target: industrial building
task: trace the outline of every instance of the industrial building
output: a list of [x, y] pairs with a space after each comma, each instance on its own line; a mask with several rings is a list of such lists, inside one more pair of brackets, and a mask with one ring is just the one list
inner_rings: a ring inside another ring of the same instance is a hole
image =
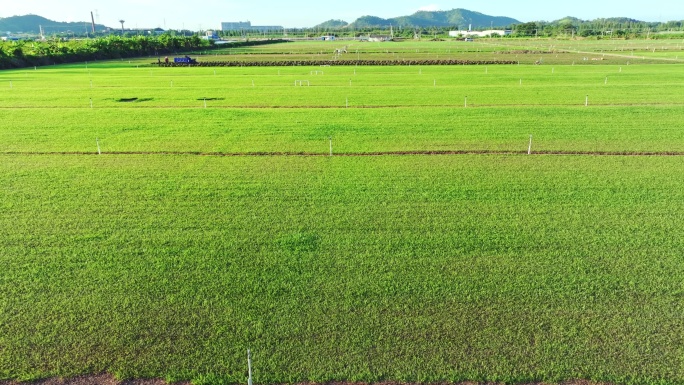
[[261, 32], [268, 31], [281, 30], [285, 29], [281, 26], [253, 26], [249, 20], [245, 22], [222, 22], [221, 27], [222, 31], [237, 31], [241, 30], [248, 31], [257, 31]]

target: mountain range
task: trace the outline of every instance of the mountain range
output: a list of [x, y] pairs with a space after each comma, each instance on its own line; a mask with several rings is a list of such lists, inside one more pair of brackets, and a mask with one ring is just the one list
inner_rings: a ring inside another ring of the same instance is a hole
[[[315, 29], [332, 30], [343, 29], [386, 28], [392, 27], [413, 28], [448, 27], [466, 29], [470, 26], [474, 29], [480, 29], [494, 27], [509, 27], [515, 24], [523, 23], [513, 18], [501, 16], [492, 16], [464, 9], [453, 9], [448, 11], [418, 11], [411, 15], [394, 17], [387, 19], [374, 16], [363, 16], [350, 23], [337, 19], [328, 20], [311, 28]], [[74, 22], [57, 22], [41, 16], [31, 14], [31, 15], [16, 16], [0, 18], [0, 36], [7, 33], [16, 34], [39, 34], [41, 25], [46, 35], [77, 33], [91, 32], [92, 28], [90, 21]], [[569, 24], [576, 25], [586, 21], [572, 17], [567, 17], [553, 22], [549, 24]], [[645, 23], [640, 21], [628, 18], [599, 19], [604, 22], [621, 23]], [[96, 24], [96, 31], [101, 32], [111, 28], [104, 25]]]
[[386, 19], [374, 16], [363, 16], [348, 24], [341, 20], [330, 20], [313, 27], [316, 28], [346, 28], [353, 29], [372, 28], [407, 27], [454, 27], [466, 29], [470, 26], [474, 28], [505, 27], [522, 22], [512, 18], [501, 16], [492, 16], [473, 11], [458, 8], [447, 11], [418, 11], [411, 15], [406, 16], [402, 16]]
[[[92, 30], [91, 22], [87, 21], [77, 22], [57, 22], [38, 15], [24, 15], [22, 16], [16, 16], [0, 18], [0, 34], [13, 33], [39, 34], [41, 25], [46, 35], [50, 35], [64, 33], [68, 34], [72, 32], [81, 33], [88, 32], [89, 34]], [[98, 33], [109, 28], [103, 25], [96, 24], [95, 28]]]
[[[492, 16], [464, 9], [453, 9], [449, 11], [419, 11], [411, 15], [385, 19], [374, 16], [363, 16], [351, 23], [340, 20], [329, 20], [314, 27], [321, 29], [336, 29], [345, 28], [352, 29], [402, 27], [410, 28], [415, 27], [419, 28], [430, 27], [459, 27], [466, 30], [470, 24], [473, 28], [504, 27], [521, 22], [510, 17]], [[36, 15], [25, 15], [0, 18], [0, 33], [21, 33], [36, 34], [40, 33], [39, 26], [43, 27], [45, 34], [50, 35], [70, 31], [91, 32], [91, 22], [58, 22]], [[96, 31], [105, 31], [108, 27], [97, 24]]]

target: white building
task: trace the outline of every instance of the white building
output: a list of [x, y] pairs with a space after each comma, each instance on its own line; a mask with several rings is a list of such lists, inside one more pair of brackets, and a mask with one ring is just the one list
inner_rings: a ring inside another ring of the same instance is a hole
[[479, 31], [465, 30], [453, 31], [449, 31], [449, 37], [488, 37], [492, 35], [492, 34], [502, 36], [510, 35], [513, 32], [510, 30], [495, 30], [491, 30]]
[[392, 41], [393, 37], [390, 35], [369, 35], [367, 40], [370, 42], [381, 42]]

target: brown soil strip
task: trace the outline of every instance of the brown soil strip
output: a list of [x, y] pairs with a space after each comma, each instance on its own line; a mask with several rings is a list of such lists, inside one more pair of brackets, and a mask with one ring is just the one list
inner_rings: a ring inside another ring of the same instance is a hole
[[[0, 381], [0, 385], [171, 385], [165, 381], [160, 379], [134, 379], [119, 381], [109, 374], [99, 374], [97, 375], [84, 375], [66, 379], [62, 378], [52, 378], [28, 382], [6, 381]], [[317, 383], [305, 382], [292, 385], [371, 385], [371, 384], [360, 382], [333, 381], [325, 383]], [[558, 383], [558, 385], [612, 385], [607, 383], [594, 382], [586, 380], [569, 380]], [[422, 385], [503, 385], [505, 384], [490, 382], [467, 382], [455, 383], [439, 382], [441, 383], [421, 384]], [[420, 385], [416, 384], [389, 381], [375, 383], [372, 385]], [[536, 382], [519, 385], [549, 385], [552, 383]], [[190, 382], [177, 382], [172, 385], [190, 385]]]
[[221, 61], [189, 63], [150, 63], [162, 67], [271, 67], [276, 66], [280, 67], [293, 66], [395, 66], [428, 65], [510, 65], [519, 64], [519, 61], [503, 60], [457, 60], [453, 59], [437, 60], [415, 60], [411, 59], [409, 60], [290, 60], [268, 61]]
[[[245, 152], [218, 152], [172, 151], [109, 151], [100, 153], [103, 155], [161, 155], [194, 156], [237, 157], [273, 157], [277, 156], [306, 157], [328, 157], [330, 153], [312, 152], [265, 151]], [[367, 152], [345, 152], [333, 153], [333, 156], [360, 157], [377, 156], [446, 155], [526, 155], [528, 151], [498, 150], [414, 150], [410, 151], [389, 151]], [[539, 150], [531, 152], [531, 155], [567, 155], [590, 156], [684, 156], [684, 151], [567, 151]], [[68, 151], [55, 151], [33, 152], [9, 151], [0, 153], [0, 155], [100, 155], [96, 152]]]
[[[0, 381], [0, 385], [168, 385], [166, 381], [159, 379], [135, 379], [119, 381], [109, 374], [97, 374], [95, 375], [85, 375], [68, 378], [61, 378], [57, 377], [25, 382], [13, 381]], [[190, 382], [177, 382], [173, 385], [190, 385]]]

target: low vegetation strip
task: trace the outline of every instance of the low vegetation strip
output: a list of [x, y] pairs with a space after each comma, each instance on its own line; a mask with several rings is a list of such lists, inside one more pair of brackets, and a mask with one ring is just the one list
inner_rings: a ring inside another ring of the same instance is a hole
[[268, 61], [202, 61], [194, 63], [154, 62], [152, 64], [161, 67], [278, 67], [301, 66], [382, 66], [443, 65], [509, 65], [518, 64], [518, 61], [506, 60], [467, 60], [445, 59], [443, 60], [290, 60]]
[[533, 155], [575, 155], [598, 156], [684, 156], [684, 152], [678, 151], [559, 151], [541, 150], [528, 152], [523, 150], [516, 151], [504, 150], [470, 149], [472, 150], [418, 150], [396, 151], [358, 152], [338, 152], [332, 153], [295, 151], [291, 152], [281, 151], [230, 152], [171, 151], [118, 151], [98, 152], [94, 151], [86, 152], [0, 152], [0, 155], [183, 155], [236, 157], [263, 156], [310, 156], [314, 157], [323, 156], [343, 156], [352, 157], [375, 156], [400, 156], [423, 155], [516, 155], [524, 154]]

